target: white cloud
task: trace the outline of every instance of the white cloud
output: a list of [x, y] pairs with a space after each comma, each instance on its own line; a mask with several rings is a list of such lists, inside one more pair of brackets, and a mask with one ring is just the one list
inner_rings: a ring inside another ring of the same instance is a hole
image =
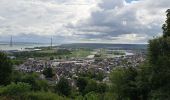
[[25, 36], [34, 35], [36, 36], [30, 38], [43, 37], [51, 37], [51, 35], [59, 38], [64, 38], [60, 41], [65, 42], [65, 41], [80, 42], [88, 42], [88, 40], [92, 42], [113, 42], [111, 43], [123, 42], [127, 43], [128, 42], [147, 42], [148, 39], [156, 35], [160, 35], [161, 31], [161, 26], [165, 19], [165, 12], [170, 6], [170, 0], [143, 0], [133, 1], [128, 3], [124, 0], [1, 0], [0, 5], [0, 39], [13, 35], [17, 37], [21, 36], [21, 37]]
[[[66, 24], [70, 22], [76, 23], [79, 20], [86, 18], [90, 15], [90, 9], [95, 6], [95, 2], [92, 2], [93, 0], [86, 2], [86, 0], [70, 0], [69, 2], [62, 0], [57, 1], [57, 0], [8, 0], [1, 0], [0, 5], [0, 15], [4, 17], [0, 17], [1, 21], [2, 19], [6, 19], [0, 26], [1, 30], [3, 30], [0, 35], [11, 34], [16, 34], [16, 35], [24, 33], [27, 34], [31, 33], [41, 35], [60, 35], [60, 32], [64, 32], [66, 30], [64, 26]], [[67, 32], [63, 34], [67, 35]]]
[[[92, 12], [91, 16], [89, 19], [81, 21], [76, 25], [70, 25], [72, 29], [73, 28], [79, 32], [84, 32], [85, 36], [91, 39], [95, 38], [96, 39], [110, 39], [111, 42], [114, 37], [114, 41], [120, 41], [124, 40], [125, 43], [129, 42], [133, 40], [134, 43], [139, 42], [145, 42], [145, 43], [151, 38], [154, 36], [160, 35], [157, 33], [161, 33], [161, 27], [165, 19], [165, 12], [170, 6], [170, 1], [166, 0], [144, 0], [134, 1], [130, 3], [125, 2], [125, 0], [102, 0], [102, 1], [103, 2], [99, 3], [100, 10]], [[98, 36], [94, 35], [86, 36], [86, 32], [92, 32], [90, 31], [98, 33]], [[137, 38], [134, 36], [134, 32], [137, 36], [141, 36]]]

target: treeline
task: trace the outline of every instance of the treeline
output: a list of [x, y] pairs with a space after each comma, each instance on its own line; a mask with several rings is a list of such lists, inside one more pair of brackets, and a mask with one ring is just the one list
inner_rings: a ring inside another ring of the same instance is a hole
[[57, 50], [53, 52], [46, 52], [32, 51], [28, 51], [18, 52], [14, 52], [13, 55], [14, 56], [18, 58], [26, 58], [30, 57], [28, 58], [35, 57], [45, 57], [56, 56], [67, 55], [71, 54], [71, 51], [70, 51], [66, 49], [61, 49]]

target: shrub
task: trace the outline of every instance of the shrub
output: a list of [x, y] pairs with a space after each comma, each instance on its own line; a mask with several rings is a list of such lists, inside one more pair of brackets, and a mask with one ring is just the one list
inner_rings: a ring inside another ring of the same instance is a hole
[[31, 86], [27, 83], [17, 82], [19, 83], [11, 83], [11, 84], [1, 88], [1, 92], [3, 95], [12, 96], [19, 96], [25, 93], [30, 91], [31, 90]]
[[67, 100], [67, 98], [59, 96], [56, 94], [48, 92], [31, 92], [29, 93], [28, 93], [25, 99], [28, 100]]

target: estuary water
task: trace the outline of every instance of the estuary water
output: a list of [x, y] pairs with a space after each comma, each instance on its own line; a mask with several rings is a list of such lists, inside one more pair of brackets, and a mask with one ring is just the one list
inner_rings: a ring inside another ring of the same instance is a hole
[[26, 48], [31, 48], [38, 47], [42, 47], [49, 46], [49, 44], [40, 44], [26, 43], [16, 43], [11, 46], [9, 44], [5, 43], [0, 43], [0, 50], [24, 50]]

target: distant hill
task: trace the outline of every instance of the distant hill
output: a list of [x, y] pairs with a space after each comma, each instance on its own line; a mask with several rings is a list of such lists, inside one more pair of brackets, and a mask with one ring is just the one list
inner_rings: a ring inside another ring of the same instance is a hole
[[97, 43], [75, 43], [71, 44], [64, 44], [60, 45], [60, 47], [65, 48], [89, 48], [96, 49], [100, 48], [115, 49], [128, 49], [126, 50], [133, 49], [147, 49], [147, 44], [111, 44]]

